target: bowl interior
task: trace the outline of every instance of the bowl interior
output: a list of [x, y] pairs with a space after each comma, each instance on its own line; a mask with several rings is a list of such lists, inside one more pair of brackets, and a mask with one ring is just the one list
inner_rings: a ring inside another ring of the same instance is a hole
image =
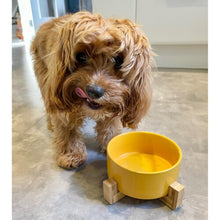
[[122, 167], [131, 171], [141, 173], [151, 173], [160, 172], [169, 169], [174, 166], [180, 161], [182, 156], [181, 151], [177, 144], [175, 142], [168, 138], [158, 134], [147, 132], [130, 132], [117, 136], [110, 141], [107, 150], [108, 156], [117, 164]]

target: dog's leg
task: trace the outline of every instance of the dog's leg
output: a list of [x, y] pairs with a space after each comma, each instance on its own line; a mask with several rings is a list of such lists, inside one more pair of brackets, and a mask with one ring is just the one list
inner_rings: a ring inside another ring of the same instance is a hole
[[96, 126], [97, 136], [97, 141], [98, 141], [101, 148], [101, 152], [105, 153], [104, 152], [106, 151], [107, 145], [112, 138], [117, 135], [121, 133], [122, 129], [122, 124], [120, 119], [116, 117], [117, 118], [112, 118], [100, 121], [98, 121]]
[[66, 123], [62, 120], [60, 120], [56, 118], [53, 122], [54, 122], [54, 141], [57, 148], [57, 164], [61, 167], [68, 169], [73, 169], [77, 167], [85, 162], [87, 157], [86, 147], [82, 140], [81, 134], [79, 128], [80, 124], [81, 125], [82, 121], [77, 121], [74, 125]]

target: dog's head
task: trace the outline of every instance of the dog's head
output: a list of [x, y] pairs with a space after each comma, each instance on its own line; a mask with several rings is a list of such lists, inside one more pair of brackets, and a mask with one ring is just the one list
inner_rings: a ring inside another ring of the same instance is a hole
[[76, 108], [80, 107], [83, 113], [95, 119], [106, 117], [120, 117], [123, 125], [131, 128], [135, 128], [147, 111], [149, 107], [152, 93], [150, 83], [151, 63], [150, 65], [151, 56], [150, 45], [147, 38], [140, 28], [128, 19], [123, 20], [113, 19], [104, 19], [98, 14], [92, 14], [88, 12], [80, 12], [73, 15], [64, 22], [60, 27], [57, 46], [55, 55], [51, 64], [49, 96], [48, 95], [49, 111], [72, 111]]

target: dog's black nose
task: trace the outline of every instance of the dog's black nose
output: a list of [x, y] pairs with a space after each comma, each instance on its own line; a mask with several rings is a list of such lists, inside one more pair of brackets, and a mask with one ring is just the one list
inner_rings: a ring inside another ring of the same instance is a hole
[[94, 85], [88, 85], [86, 88], [87, 95], [93, 99], [97, 99], [101, 98], [104, 94], [105, 90], [104, 92], [103, 88], [97, 85], [93, 84]]

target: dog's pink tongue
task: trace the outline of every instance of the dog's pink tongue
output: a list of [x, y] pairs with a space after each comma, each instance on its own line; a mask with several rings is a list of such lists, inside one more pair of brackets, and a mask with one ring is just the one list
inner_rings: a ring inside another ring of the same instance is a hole
[[86, 98], [90, 99], [90, 98], [81, 88], [77, 87], [75, 90], [75, 92], [78, 96], [82, 98]]

